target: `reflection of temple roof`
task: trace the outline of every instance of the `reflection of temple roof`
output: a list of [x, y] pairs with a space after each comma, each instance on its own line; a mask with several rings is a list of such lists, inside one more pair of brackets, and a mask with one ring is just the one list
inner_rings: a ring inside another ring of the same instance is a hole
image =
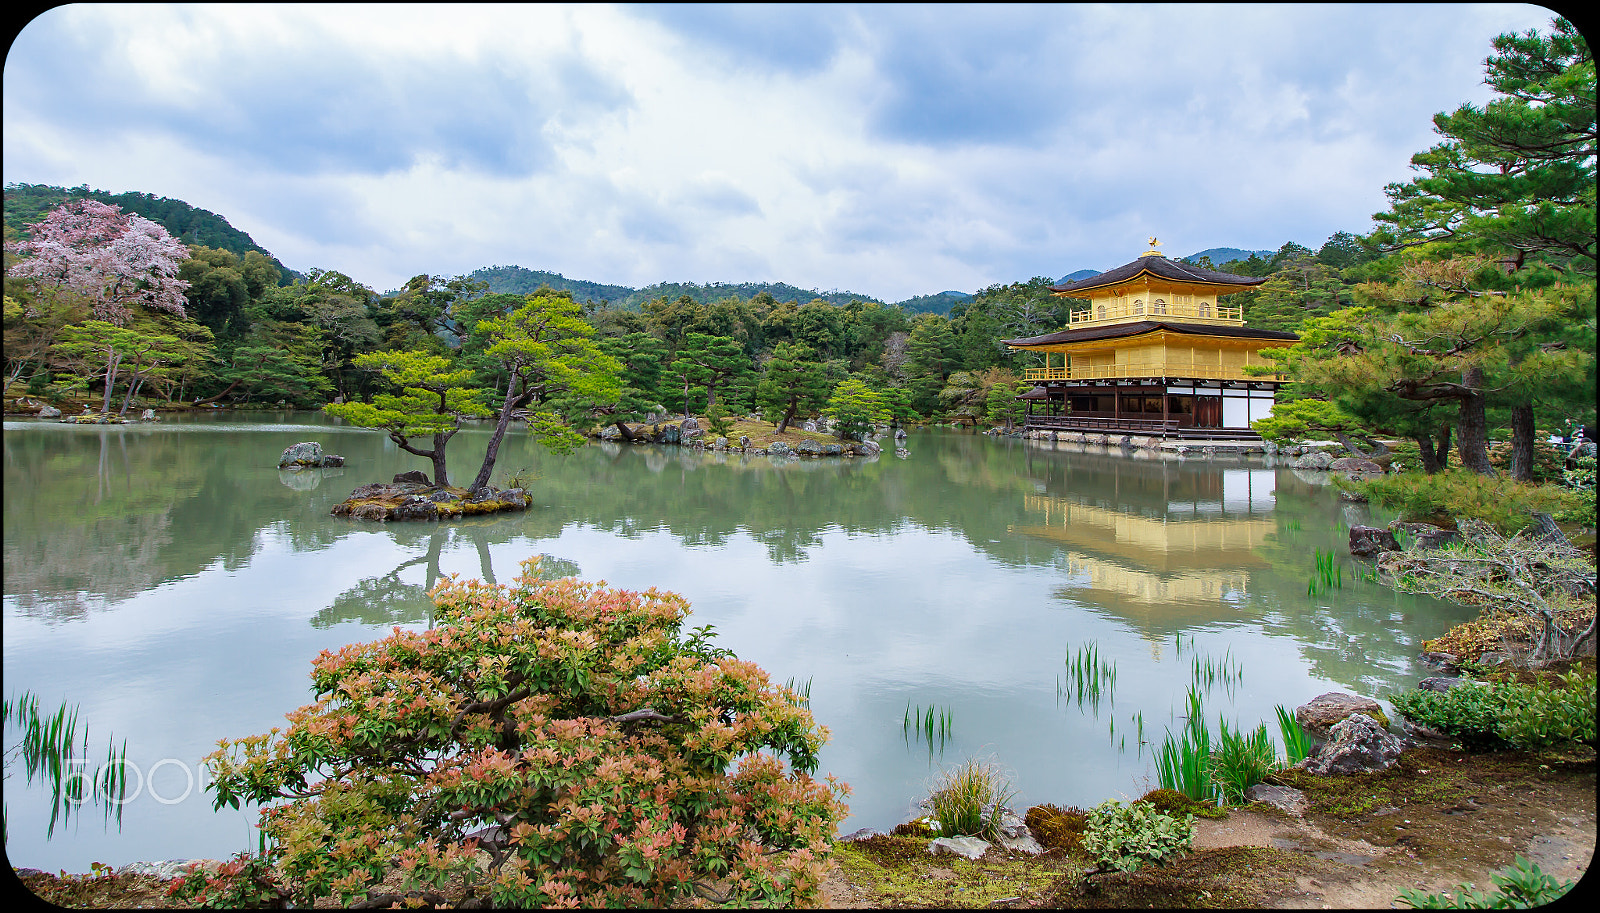
[[1161, 572], [1220, 567], [1265, 566], [1265, 562], [1252, 551], [1278, 528], [1271, 518], [1240, 518], [1220, 517], [1188, 519], [1146, 517], [1049, 496], [1036, 494], [1023, 496], [1026, 512], [1043, 516], [1038, 525], [1012, 525], [1009, 531], [1056, 542], [1073, 550], [1113, 558], [1121, 565]]

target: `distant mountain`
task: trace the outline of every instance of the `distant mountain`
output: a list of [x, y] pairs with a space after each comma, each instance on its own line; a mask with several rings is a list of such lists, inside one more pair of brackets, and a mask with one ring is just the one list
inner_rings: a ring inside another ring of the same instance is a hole
[[286, 267], [268, 251], [255, 243], [247, 233], [235, 228], [222, 216], [193, 206], [183, 201], [132, 191], [117, 194], [91, 189], [86, 185], [69, 188], [38, 184], [14, 183], [4, 187], [4, 222], [7, 227], [25, 234], [28, 227], [44, 218], [46, 213], [66, 200], [86, 198], [120, 207], [123, 212], [134, 213], [160, 225], [181, 242], [230, 251], [238, 255], [253, 250], [267, 257], [280, 271], [280, 284], [286, 285], [302, 275]]
[[490, 266], [473, 271], [468, 277], [487, 281], [491, 293], [523, 295], [533, 293], [545, 285], [555, 290], [571, 291], [575, 300], [582, 302], [596, 301], [615, 306], [637, 292], [634, 288], [565, 278], [562, 274], [516, 266]]
[[1105, 270], [1085, 269], [1081, 269], [1061, 277], [1057, 282], [1058, 285], [1074, 282], [1100, 274]]
[[770, 294], [775, 300], [802, 304], [819, 299], [835, 305], [844, 305], [854, 301], [884, 303], [872, 296], [846, 291], [823, 291], [799, 288], [785, 283], [707, 283], [661, 282], [642, 288], [600, 283], [567, 278], [558, 273], [515, 266], [493, 266], [476, 270], [469, 276], [487, 281], [491, 293], [528, 294], [547, 284], [551, 289], [571, 291], [577, 301], [603, 303], [612, 307], [637, 310], [647, 301], [665, 297], [671, 300], [686, 296], [699, 303], [708, 303], [731, 297], [749, 299], [763, 292]]
[[674, 300], [685, 295], [700, 303], [709, 303], [729, 297], [748, 299], [765, 292], [778, 301], [802, 304], [819, 299], [835, 306], [844, 306], [854, 301], [884, 303], [872, 296], [846, 291], [832, 290], [827, 292], [803, 289], [784, 283], [734, 283], [714, 282], [702, 285], [696, 283], [662, 282], [639, 289], [622, 302], [622, 306], [637, 310], [646, 301], [664, 297]]
[[918, 296], [894, 303], [894, 305], [912, 314], [929, 313], [948, 316], [952, 305], [972, 301], [975, 295], [958, 291], [949, 290], [933, 294]]
[[1252, 255], [1256, 255], [1264, 259], [1269, 259], [1277, 253], [1273, 250], [1250, 251], [1234, 248], [1224, 247], [1208, 249], [1183, 258], [1186, 262], [1196, 262], [1202, 257], [1209, 257], [1212, 263], [1219, 268], [1222, 264], [1235, 260], [1246, 260]]

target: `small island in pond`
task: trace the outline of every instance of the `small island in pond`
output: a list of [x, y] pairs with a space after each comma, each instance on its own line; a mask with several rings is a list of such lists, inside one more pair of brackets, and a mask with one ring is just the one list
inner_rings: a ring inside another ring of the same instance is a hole
[[395, 475], [391, 484], [375, 483], [355, 489], [349, 498], [333, 507], [333, 516], [345, 516], [360, 520], [438, 520], [527, 508], [527, 496], [522, 488], [499, 490], [488, 486], [472, 491], [459, 487], [432, 484], [420, 470]]

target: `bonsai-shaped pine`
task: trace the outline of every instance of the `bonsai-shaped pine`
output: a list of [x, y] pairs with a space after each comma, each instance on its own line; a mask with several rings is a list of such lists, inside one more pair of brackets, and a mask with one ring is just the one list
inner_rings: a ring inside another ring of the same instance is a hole
[[814, 413], [825, 404], [828, 394], [824, 366], [816, 360], [812, 349], [802, 344], [778, 343], [764, 367], [764, 373], [757, 389], [758, 406], [770, 414], [782, 413], [776, 424], [776, 434], [783, 434], [797, 415]]
[[[404, 352], [375, 352], [357, 356], [353, 363], [358, 367], [378, 370], [386, 380], [400, 388], [401, 394], [376, 394], [371, 405], [357, 402], [326, 405], [323, 411], [362, 427], [383, 429], [402, 450], [432, 460], [433, 482], [442, 486], [448, 484], [446, 446], [460, 428], [462, 415], [488, 416], [493, 413], [478, 401], [479, 390], [471, 384], [471, 370], [452, 370], [450, 361], [443, 356]], [[419, 449], [409, 442], [412, 437], [431, 436], [432, 450]]]
[[852, 434], [863, 434], [871, 430], [875, 424], [886, 423], [891, 416], [882, 393], [872, 389], [862, 379], [851, 377], [840, 382], [835, 388], [826, 405], [826, 410], [833, 418], [840, 441], [849, 440]]
[[691, 386], [704, 386], [707, 396], [707, 408], [717, 404], [717, 391], [731, 380], [749, 370], [750, 363], [739, 343], [734, 338], [689, 332], [669, 368], [673, 375], [682, 379], [686, 414]]
[[487, 340], [484, 357], [494, 362], [509, 378], [484, 460], [468, 490], [477, 491], [488, 484], [515, 405], [525, 398], [534, 410], [528, 421], [529, 430], [548, 450], [567, 454], [585, 440], [571, 426], [567, 418], [545, 407], [557, 397], [572, 404], [614, 404], [621, 390], [619, 361], [603, 352], [593, 340], [594, 328], [583, 320], [582, 307], [568, 295], [536, 294], [527, 296], [523, 305], [502, 317], [484, 318], [477, 323], [473, 332]]
[[[690, 895], [723, 905], [766, 906], [814, 904], [846, 786], [811, 779], [825, 735], [795, 692], [772, 683], [760, 668], [710, 644], [709, 626], [682, 634], [689, 606], [675, 593], [614, 591], [574, 579], [541, 580], [535, 558], [510, 588], [448, 577], [434, 588], [438, 624], [428, 631], [396, 630], [384, 640], [323, 652], [312, 665], [317, 702], [289, 714], [289, 729], [227, 742], [207, 759], [216, 806], [289, 801], [262, 810], [261, 825], [298, 904], [332, 896], [341, 904], [385, 905], [407, 899], [467, 906], [667, 906]], [[392, 868], [402, 876], [398, 892], [376, 888]]]

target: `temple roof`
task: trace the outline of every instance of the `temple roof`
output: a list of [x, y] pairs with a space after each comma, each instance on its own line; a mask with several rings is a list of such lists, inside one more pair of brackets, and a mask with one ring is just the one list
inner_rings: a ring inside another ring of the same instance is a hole
[[1204, 268], [1179, 260], [1172, 260], [1160, 255], [1149, 255], [1097, 275], [1074, 282], [1050, 287], [1052, 293], [1068, 294], [1111, 286], [1136, 278], [1143, 272], [1148, 272], [1153, 276], [1178, 282], [1247, 287], [1262, 285], [1267, 279], [1242, 276]]
[[1296, 341], [1300, 338], [1296, 334], [1280, 331], [1243, 327], [1178, 323], [1159, 320], [1145, 320], [1134, 322], [1065, 330], [1034, 337], [1001, 340], [1004, 344], [1014, 346], [1027, 346], [1110, 339], [1139, 335], [1157, 330], [1205, 336]]

